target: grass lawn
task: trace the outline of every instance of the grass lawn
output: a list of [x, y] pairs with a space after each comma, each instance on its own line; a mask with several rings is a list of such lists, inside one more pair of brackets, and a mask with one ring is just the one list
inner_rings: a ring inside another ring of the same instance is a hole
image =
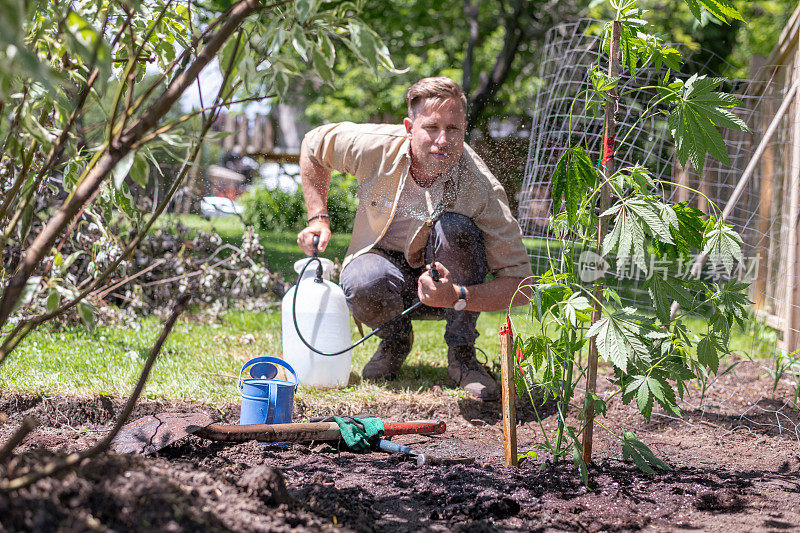
[[[0, 389], [7, 391], [34, 392], [49, 394], [101, 394], [128, 396], [148, 351], [160, 332], [161, 322], [151, 316], [136, 325], [99, 327], [93, 334], [81, 325], [57, 329], [43, 327], [31, 334], [9, 357], [0, 370]], [[219, 404], [240, 401], [240, 393], [236, 385], [238, 372], [244, 362], [255, 356], [281, 354], [281, 312], [277, 309], [265, 312], [231, 311], [216, 319], [194, 315], [184, 316], [174, 328], [154, 368], [144, 393], [144, 397], [160, 397]], [[342, 389], [324, 390], [300, 387], [296, 399], [314, 412], [328, 412], [342, 405], [362, 406], [389, 403], [399, 395], [410, 396], [423, 403], [436, 401], [430, 390], [438, 384], [443, 394], [456, 398], [464, 396], [461, 390], [446, 386], [446, 346], [443, 341], [444, 323], [439, 321], [416, 321], [414, 347], [397, 381], [382, 386], [361, 382]], [[477, 324], [481, 333], [476, 345], [485, 352], [489, 365], [497, 369], [499, 364], [499, 328], [504, 320], [504, 313], [482, 313]], [[737, 327], [731, 345], [733, 352], [746, 356], [763, 357], [772, 354], [769, 333], [754, 336], [754, 331], [739, 331]], [[354, 350], [352, 370], [359, 373], [376, 348], [379, 340], [373, 338]], [[521, 312], [513, 317], [517, 333], [528, 333], [533, 329], [530, 320]], [[702, 331], [700, 320], [689, 322], [693, 331]], [[359, 333], [352, 327], [354, 341]]]
[[[51, 394], [101, 394], [128, 396], [149, 349], [159, 334], [161, 322], [151, 317], [128, 327], [104, 326], [91, 333], [82, 326], [53, 329], [41, 328], [29, 336], [7, 359], [0, 372], [0, 389]], [[281, 354], [281, 312], [277, 309], [269, 312], [231, 311], [214, 321], [189, 315], [179, 321], [165, 345], [148, 382], [143, 396], [172, 398], [213, 403], [239, 402], [241, 395], [236, 383], [239, 368], [251, 357]], [[461, 398], [463, 391], [446, 387], [446, 346], [443, 340], [444, 322], [415, 321], [415, 345], [397, 381], [382, 386], [361, 382], [342, 389], [322, 390], [300, 387], [297, 401], [322, 408], [340, 403], [363, 404], [380, 403], [397, 394], [425, 395], [434, 385], [440, 385], [444, 394]], [[504, 313], [483, 313], [477, 327], [482, 334], [476, 343], [487, 355], [491, 364], [499, 364], [499, 328], [504, 318]], [[352, 369], [359, 373], [376, 348], [379, 340], [373, 338], [354, 350]], [[354, 341], [359, 333], [352, 327]]]
[[[161, 322], [152, 316], [134, 324], [100, 327], [92, 334], [80, 325], [65, 328], [42, 327], [30, 335], [9, 357], [0, 369], [0, 390], [40, 392], [47, 394], [104, 394], [128, 396], [148, 351], [160, 332]], [[239, 402], [240, 394], [235, 382], [241, 365], [251, 357], [281, 354], [281, 323], [278, 303], [268, 312], [230, 311], [216, 318], [201, 314], [184, 316], [174, 329], [163, 349], [145, 390], [145, 397], [162, 397], [214, 403]], [[415, 345], [397, 381], [382, 386], [361, 382], [342, 389], [322, 390], [300, 387], [297, 401], [310, 409], [305, 412], [358, 411], [358, 407], [390, 402], [399, 395], [410, 395], [422, 402], [436, 402], [436, 394], [428, 394], [434, 386], [441, 386], [441, 394], [459, 398], [464, 392], [446, 386], [446, 346], [443, 340], [444, 322], [419, 321], [414, 323]], [[282, 271], [290, 279], [291, 265], [300, 256], [294, 232], [262, 234], [261, 240], [273, 271]], [[736, 328], [731, 344], [732, 351], [744, 356], [765, 357], [773, 355], [774, 333], [754, 322], [743, 332]], [[479, 338], [476, 345], [485, 353], [490, 367], [499, 368], [499, 328], [505, 317], [504, 313], [482, 313], [478, 322]], [[181, 222], [194, 228], [217, 231], [226, 241], [235, 244], [241, 241], [242, 225], [237, 218], [223, 218], [207, 221], [195, 216], [181, 216]], [[359, 373], [376, 348], [379, 340], [374, 337], [354, 350], [352, 370]], [[325, 256], [342, 260], [347, 246], [348, 235], [335, 235]], [[521, 309], [514, 317], [515, 327], [524, 335], [534, 328]], [[688, 322], [694, 332], [703, 332], [705, 327], [699, 319]], [[530, 241], [528, 246], [541, 246], [541, 242]], [[353, 326], [353, 340], [359, 335]]]

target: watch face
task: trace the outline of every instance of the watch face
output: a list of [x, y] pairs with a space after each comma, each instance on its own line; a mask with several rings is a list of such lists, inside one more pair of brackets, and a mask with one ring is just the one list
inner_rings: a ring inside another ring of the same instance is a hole
[[461, 311], [465, 309], [467, 301], [459, 298], [454, 305], [454, 310], [459, 311]]

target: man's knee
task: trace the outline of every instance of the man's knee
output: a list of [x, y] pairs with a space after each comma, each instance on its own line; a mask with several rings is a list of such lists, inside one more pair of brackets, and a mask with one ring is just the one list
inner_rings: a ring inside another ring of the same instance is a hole
[[456, 213], [448, 212], [442, 214], [439, 218], [437, 222], [438, 229], [445, 239], [451, 246], [465, 247], [472, 247], [479, 246], [483, 249], [483, 237], [481, 232], [477, 225], [467, 216]]
[[402, 312], [402, 279], [393, 271], [387, 260], [374, 254], [366, 254], [355, 260], [344, 269], [340, 277], [340, 285], [345, 295], [349, 307], [352, 313], [357, 319], [373, 328], [376, 322], [384, 319], [387, 314]]
[[400, 288], [389, 276], [383, 276], [375, 277], [363, 275], [360, 276], [356, 274], [345, 280], [344, 277], [341, 281], [341, 285], [348, 302], [370, 302], [374, 301], [378, 302], [383, 301], [387, 298], [391, 299], [395, 295], [400, 296]]
[[483, 282], [487, 273], [487, 265], [483, 237], [482, 233], [475, 223], [467, 216], [455, 213], [444, 213], [437, 222], [435, 229], [436, 233], [436, 256], [450, 271], [455, 282], [473, 284]]

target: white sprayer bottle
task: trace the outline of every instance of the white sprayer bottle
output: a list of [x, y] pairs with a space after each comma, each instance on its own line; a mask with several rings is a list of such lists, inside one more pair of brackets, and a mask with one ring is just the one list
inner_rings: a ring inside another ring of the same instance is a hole
[[283, 358], [296, 372], [300, 385], [323, 387], [347, 386], [349, 380], [351, 364], [351, 350], [335, 356], [326, 356], [316, 353], [307, 347], [297, 335], [292, 309], [295, 292], [298, 290], [295, 313], [298, 328], [304, 339], [317, 350], [328, 353], [338, 352], [351, 345], [350, 315], [344, 294], [339, 286], [329, 280], [333, 264], [331, 260], [321, 258], [323, 273], [322, 280], [316, 280], [317, 264], [311, 257], [296, 261], [293, 268], [299, 274], [308, 261], [314, 261], [306, 270], [302, 277], [282, 298], [282, 318]]

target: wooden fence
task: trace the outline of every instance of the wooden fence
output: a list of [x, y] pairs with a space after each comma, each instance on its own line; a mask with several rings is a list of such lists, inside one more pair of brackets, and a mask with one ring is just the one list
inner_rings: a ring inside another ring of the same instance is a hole
[[218, 131], [229, 132], [227, 136], [221, 138], [222, 147], [227, 152], [233, 152], [266, 161], [285, 162], [296, 163], [299, 159], [299, 150], [282, 146], [278, 141], [282, 134], [278, 122], [273, 114], [259, 114], [249, 117], [243, 114], [227, 114], [221, 116], [215, 127]]

